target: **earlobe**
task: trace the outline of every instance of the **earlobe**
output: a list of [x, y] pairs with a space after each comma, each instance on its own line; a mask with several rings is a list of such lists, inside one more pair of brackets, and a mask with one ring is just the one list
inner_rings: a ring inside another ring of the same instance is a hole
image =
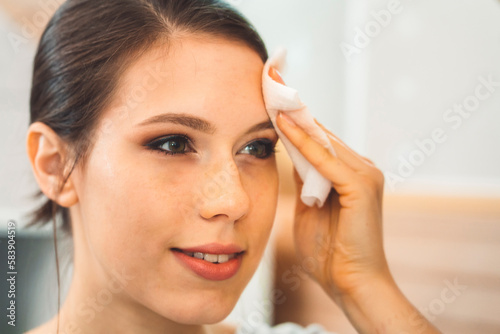
[[42, 192], [49, 198], [64, 207], [70, 207], [78, 202], [78, 198], [74, 186], [70, 177], [61, 190], [60, 187], [66, 175], [65, 163], [67, 156], [62, 140], [50, 127], [43, 123], [39, 122], [35, 122], [29, 126], [26, 142], [28, 155], [35, 178]]

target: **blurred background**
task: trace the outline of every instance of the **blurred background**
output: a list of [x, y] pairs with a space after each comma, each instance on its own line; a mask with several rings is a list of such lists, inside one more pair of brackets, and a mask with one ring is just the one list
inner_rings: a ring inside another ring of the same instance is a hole
[[[288, 48], [288, 66], [283, 75], [287, 85], [296, 88], [316, 118], [357, 151], [373, 160], [386, 175], [385, 204], [385, 244], [391, 270], [402, 290], [423, 313], [445, 333], [500, 333], [500, 1], [496, 0], [312, 0], [227, 0], [248, 17], [263, 37], [271, 54], [278, 45]], [[39, 36], [50, 16], [62, 0], [0, 0], [0, 216], [1, 230], [4, 236], [8, 219], [14, 219], [20, 227], [26, 222], [26, 215], [36, 204], [30, 197], [37, 189], [27, 158], [24, 143], [29, 117], [29, 93], [33, 58]], [[291, 179], [291, 166], [285, 155], [281, 155], [282, 185], [273, 243], [259, 271], [231, 319], [249, 324], [261, 321], [272, 323], [291, 321], [303, 324], [320, 323], [327, 329], [341, 333], [356, 333], [347, 320], [330, 300], [299, 270], [302, 265], [295, 260], [291, 234], [294, 191]], [[18, 229], [20, 253], [19, 285], [20, 293], [18, 320], [26, 329], [46, 320], [54, 311], [57, 289], [52, 275], [55, 271], [49, 231], [25, 231]], [[284, 299], [268, 308], [271, 290], [283, 292]], [[1, 269], [6, 265], [6, 237], [0, 239]], [[39, 277], [44, 277], [53, 284], [42, 284]], [[70, 278], [71, 266], [68, 262], [66, 275]], [[7, 300], [3, 286], [0, 299]], [[1, 321], [0, 333], [7, 329]], [[65, 247], [71, 253], [70, 242]]]

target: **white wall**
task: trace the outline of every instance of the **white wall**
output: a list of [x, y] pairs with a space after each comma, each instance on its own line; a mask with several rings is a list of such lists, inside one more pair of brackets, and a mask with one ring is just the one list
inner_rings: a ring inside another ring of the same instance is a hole
[[[289, 51], [289, 66], [284, 78], [287, 84], [297, 88], [315, 116], [358, 151], [372, 159], [386, 174], [388, 193], [428, 193], [463, 196], [500, 196], [500, 153], [496, 147], [500, 141], [500, 87], [494, 87], [494, 91], [476, 107], [471, 105], [470, 117], [448, 111], [458, 104], [473, 103], [477, 85], [481, 85], [480, 77], [500, 83], [500, 0], [424, 0], [418, 1], [404, 0], [296, 1], [232, 0], [255, 24], [264, 37], [271, 52], [278, 43], [287, 46]], [[436, 130], [438, 142], [430, 143], [429, 139]], [[426, 153], [415, 142], [426, 143]], [[368, 36], [364, 41], [360, 36], [360, 29]], [[489, 93], [483, 86], [480, 93]]]
[[265, 41], [270, 55], [277, 46], [284, 46], [288, 49], [287, 67], [283, 74], [286, 84], [297, 89], [300, 93], [301, 98], [319, 120], [329, 125], [335, 132], [343, 133], [344, 116], [342, 111], [344, 100], [344, 57], [339, 51], [338, 46], [342, 39], [342, 29], [344, 22], [345, 1], [331, 0], [316, 0], [312, 1], [294, 0], [231, 0], [255, 26]]
[[[358, 36], [359, 53], [348, 58], [346, 115], [356, 114], [356, 118], [347, 117], [346, 129], [348, 142], [375, 161], [386, 174], [388, 192], [433, 192], [458, 195], [491, 195], [500, 196], [500, 153], [497, 147], [500, 143], [500, 86], [494, 87], [494, 92], [474, 106], [476, 87], [481, 84], [480, 78], [492, 77], [495, 82], [500, 83], [500, 2], [496, 0], [383, 1], [351, 0], [345, 28], [345, 43], [355, 46], [356, 29], [371, 28], [372, 37], [367, 44]], [[390, 3], [398, 4], [389, 23], [378, 32], [374, 24], [375, 20], [372, 11], [378, 13], [389, 8]], [[470, 116], [461, 116], [448, 110], [465, 103], [470, 103]], [[428, 139], [436, 129], [441, 129], [443, 134], [433, 148]], [[421, 153], [415, 141], [427, 141], [428, 154]], [[480, 95], [490, 93], [483, 88], [479, 88]], [[410, 163], [403, 168], [403, 159]]]

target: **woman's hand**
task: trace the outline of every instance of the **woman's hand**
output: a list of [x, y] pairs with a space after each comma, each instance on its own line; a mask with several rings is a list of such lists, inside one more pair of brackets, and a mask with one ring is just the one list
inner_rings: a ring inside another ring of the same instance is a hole
[[[390, 273], [383, 249], [382, 224], [383, 173], [369, 160], [361, 156], [349, 148], [338, 138], [317, 122], [327, 135], [338, 156], [333, 155], [321, 145], [316, 142], [287, 116], [280, 112], [277, 118], [278, 127], [312, 165], [326, 178], [332, 182], [333, 188], [323, 207], [309, 207], [301, 202], [300, 195], [303, 183], [295, 170], [294, 175], [297, 186], [297, 196], [294, 228], [295, 242], [300, 262], [304, 268], [345, 312], [355, 327], [362, 333], [372, 333], [380, 330], [384, 333], [423, 333], [438, 333], [435, 329], [423, 318], [400, 292]], [[279, 74], [271, 69], [270, 74], [275, 81], [284, 84]], [[387, 313], [378, 310], [389, 308]], [[419, 326], [410, 325], [416, 322]]]
[[[376, 278], [390, 276], [384, 254], [382, 242], [382, 215], [383, 175], [372, 162], [356, 153], [344, 144], [335, 136], [318, 123], [326, 133], [337, 154], [337, 158], [312, 139], [298, 126], [288, 122], [293, 122], [282, 113], [276, 118], [279, 128], [313, 166], [326, 178], [333, 182], [333, 189], [322, 208], [305, 206], [299, 198], [303, 184], [295, 170], [294, 174], [297, 186], [297, 197], [294, 233], [300, 263], [304, 263], [308, 272], [323, 288], [332, 289], [334, 294], [341, 295], [355, 290], [362, 284]], [[284, 83], [279, 77], [273, 74], [273, 80]]]

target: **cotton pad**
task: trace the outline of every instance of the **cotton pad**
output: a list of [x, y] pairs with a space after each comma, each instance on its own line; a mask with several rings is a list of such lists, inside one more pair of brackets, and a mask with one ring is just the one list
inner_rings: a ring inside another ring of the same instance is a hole
[[278, 135], [287, 151], [300, 177], [304, 183], [301, 194], [301, 199], [303, 203], [309, 206], [316, 204], [320, 207], [322, 207], [332, 187], [331, 182], [320, 174], [306, 159], [278, 128], [276, 124], [276, 118], [279, 110], [284, 112], [314, 140], [325, 147], [334, 155], [336, 155], [334, 150], [326, 134], [315, 122], [307, 107], [299, 98], [297, 90], [286, 86], [273, 80], [269, 75], [269, 70], [271, 66], [278, 71], [282, 71], [285, 65], [286, 53], [286, 48], [279, 48], [268, 60], [264, 67], [262, 79], [263, 93], [266, 109]]

